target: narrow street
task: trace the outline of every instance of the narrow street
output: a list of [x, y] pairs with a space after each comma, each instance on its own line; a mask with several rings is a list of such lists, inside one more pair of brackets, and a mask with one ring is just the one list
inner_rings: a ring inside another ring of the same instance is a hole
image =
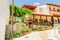
[[54, 37], [54, 32], [53, 31], [55, 30], [52, 29], [50, 30], [43, 31], [37, 32], [32, 32], [19, 38], [15, 38], [12, 40], [59, 40]]

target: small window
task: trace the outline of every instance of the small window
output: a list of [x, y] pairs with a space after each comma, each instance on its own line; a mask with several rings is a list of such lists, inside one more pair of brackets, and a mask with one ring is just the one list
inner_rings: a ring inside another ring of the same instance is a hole
[[40, 8], [39, 11], [42, 12], [43, 12], [43, 8]]
[[51, 10], [51, 7], [49, 7], [49, 10]]
[[56, 11], [54, 7], [53, 10], [54, 11]]
[[60, 12], [60, 9], [57, 9], [57, 12]]

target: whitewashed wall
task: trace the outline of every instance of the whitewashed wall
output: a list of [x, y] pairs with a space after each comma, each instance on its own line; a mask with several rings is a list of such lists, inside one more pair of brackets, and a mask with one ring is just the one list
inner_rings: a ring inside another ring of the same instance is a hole
[[7, 23], [8, 25], [9, 15], [9, 9], [8, 0], [0, 0], [0, 40], [5, 40], [5, 29]]
[[[41, 5], [37, 6], [37, 8], [35, 10], [36, 15], [37, 13], [40, 14], [44, 14], [49, 15], [49, 9], [47, 5]], [[43, 11], [42, 12], [38, 9], [43, 8]]]

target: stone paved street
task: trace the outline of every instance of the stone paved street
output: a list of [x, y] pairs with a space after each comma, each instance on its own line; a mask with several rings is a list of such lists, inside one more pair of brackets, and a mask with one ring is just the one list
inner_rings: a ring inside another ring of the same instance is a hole
[[15, 38], [12, 40], [59, 40], [54, 37], [54, 32], [53, 31], [55, 30], [52, 29], [50, 30], [43, 31], [37, 32], [32, 32], [19, 38]]

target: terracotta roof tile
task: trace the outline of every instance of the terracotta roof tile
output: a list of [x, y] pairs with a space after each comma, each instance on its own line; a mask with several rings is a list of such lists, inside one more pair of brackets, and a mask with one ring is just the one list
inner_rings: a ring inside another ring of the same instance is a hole
[[27, 8], [32, 10], [36, 8], [36, 6], [28, 5], [23, 5], [22, 8]]

